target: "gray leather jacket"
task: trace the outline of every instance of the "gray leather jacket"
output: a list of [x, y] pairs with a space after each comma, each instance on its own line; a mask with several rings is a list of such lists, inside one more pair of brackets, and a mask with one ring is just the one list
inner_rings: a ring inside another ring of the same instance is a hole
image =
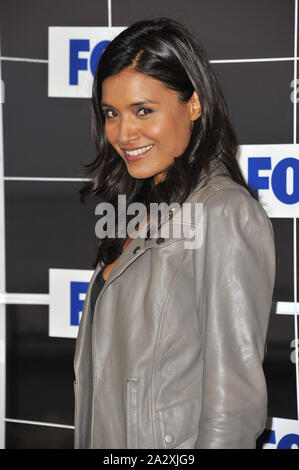
[[[264, 429], [267, 413], [267, 391], [262, 364], [275, 276], [275, 252], [272, 225], [261, 205], [242, 187], [234, 182], [221, 163], [213, 172], [208, 183], [198, 185], [185, 202], [202, 202], [203, 211], [197, 221], [193, 211], [191, 221], [183, 218], [181, 224], [194, 230], [202, 227], [202, 245], [196, 249], [186, 247], [185, 242], [190, 240], [186, 229], [181, 237], [134, 238], [115, 264], [96, 302], [93, 319], [90, 309], [90, 293], [95, 277], [103, 265], [98, 265], [89, 284], [81, 319], [74, 358], [75, 378], [75, 448], [123, 449], [128, 448], [162, 449], [223, 448], [255, 448], [257, 438]], [[158, 233], [166, 220], [172, 222], [177, 218], [166, 216]]]

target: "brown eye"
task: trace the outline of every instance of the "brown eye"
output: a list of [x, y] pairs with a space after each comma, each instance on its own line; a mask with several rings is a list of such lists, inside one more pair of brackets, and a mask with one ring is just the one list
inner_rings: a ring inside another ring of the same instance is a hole
[[107, 110], [102, 110], [102, 112], [105, 118], [106, 118], [110, 119], [114, 117], [115, 116], [111, 115], [107, 114], [110, 112], [112, 113], [115, 113], [115, 111], [111, 109], [105, 109]]
[[139, 111], [145, 111], [145, 113], [140, 115], [144, 116], [153, 112], [154, 111], [150, 108], [141, 108], [138, 110], [138, 114], [140, 114]]

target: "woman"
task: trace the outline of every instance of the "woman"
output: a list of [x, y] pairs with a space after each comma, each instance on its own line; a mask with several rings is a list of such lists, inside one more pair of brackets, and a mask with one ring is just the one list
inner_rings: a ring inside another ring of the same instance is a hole
[[[138, 231], [122, 237], [101, 239], [94, 272], [88, 288], [78, 334], [75, 357], [75, 448], [146, 448], [150, 449], [189, 448], [255, 448], [257, 438], [264, 429], [267, 412], [267, 391], [262, 365], [275, 273], [275, 258], [272, 226], [264, 210], [243, 178], [236, 160], [237, 142], [228, 118], [224, 98], [206, 55], [195, 37], [176, 21], [162, 18], [133, 24], [113, 40], [104, 51], [95, 74], [93, 88], [93, 134], [99, 155], [87, 170], [97, 174], [81, 191], [82, 199], [97, 193], [117, 210], [118, 195], [126, 196], [126, 209], [133, 203], [141, 203], [148, 209], [151, 203], [165, 203], [170, 209], [152, 227], [150, 210], [139, 227], [148, 227], [147, 238]], [[188, 213], [181, 209], [186, 202], [193, 207]], [[173, 235], [174, 227], [183, 229], [180, 237]], [[165, 225], [172, 229], [172, 235], [165, 237]], [[126, 222], [131, 221], [133, 212], [127, 211]], [[124, 224], [117, 219], [116, 226]]]

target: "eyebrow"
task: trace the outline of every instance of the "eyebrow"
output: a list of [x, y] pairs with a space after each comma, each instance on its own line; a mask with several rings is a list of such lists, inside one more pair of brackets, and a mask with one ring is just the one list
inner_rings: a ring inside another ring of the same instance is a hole
[[[153, 104], [158, 104], [160, 103], [152, 100], [144, 100], [142, 101], [136, 102], [129, 105], [131, 107], [137, 106], [150, 103]], [[101, 102], [101, 106], [110, 107], [114, 108], [113, 107], [113, 106], [103, 102]]]

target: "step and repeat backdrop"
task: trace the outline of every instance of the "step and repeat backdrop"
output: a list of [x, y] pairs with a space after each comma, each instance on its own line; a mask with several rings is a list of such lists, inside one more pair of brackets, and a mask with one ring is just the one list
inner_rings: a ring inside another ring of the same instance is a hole
[[259, 197], [273, 224], [277, 256], [277, 269], [264, 366], [268, 389], [268, 420], [266, 429], [257, 442], [257, 448], [271, 449], [288, 448], [299, 449], [298, 309], [299, 157], [298, 101], [299, 71], [297, 56], [298, 0], [150, 0], [56, 0], [32, 1], [2, 0], [0, 7], [1, 89], [3, 142], [3, 194], [5, 211], [0, 229], [5, 237], [4, 270], [5, 278], [1, 293], [6, 315], [6, 334], [2, 335], [4, 347], [1, 358], [6, 370], [5, 380], [0, 396], [5, 405], [1, 447], [9, 448], [73, 448], [74, 385], [73, 358], [81, 312], [97, 249], [98, 240], [95, 233], [97, 199], [90, 200], [85, 207], [80, 205], [78, 191], [83, 186], [82, 165], [92, 162], [95, 152], [91, 140], [90, 117], [92, 77], [99, 57], [111, 39], [136, 20], [167, 16], [181, 21], [197, 35], [203, 44], [222, 87], [239, 141], [239, 162], [248, 183], [258, 189]]

